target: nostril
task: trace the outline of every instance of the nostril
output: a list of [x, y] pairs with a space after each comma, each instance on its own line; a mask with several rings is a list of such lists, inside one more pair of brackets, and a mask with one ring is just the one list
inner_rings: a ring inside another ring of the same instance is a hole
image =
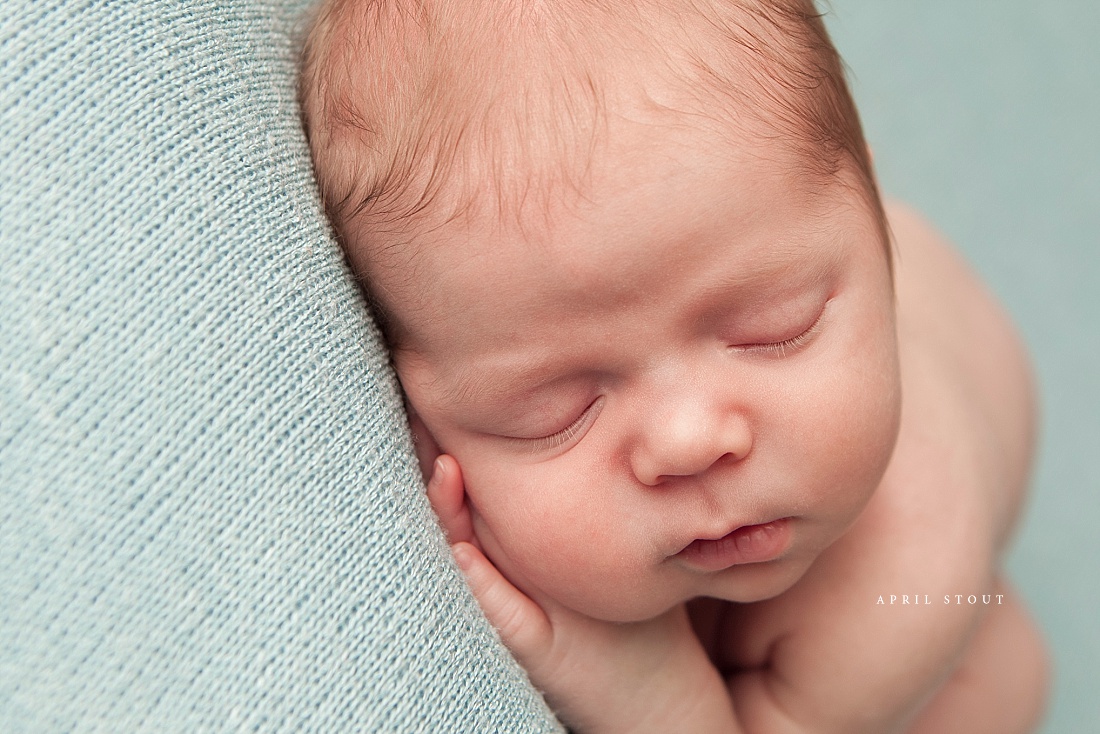
[[632, 460], [633, 470], [636, 477], [643, 485], [655, 487], [689, 477], [697, 477], [716, 471], [731, 468], [744, 460], [749, 452], [739, 453], [728, 451], [719, 454], [715, 457], [713, 453], [709, 455], [697, 454], [693, 456], [685, 455], [663, 457], [638, 454]]
[[732, 452], [727, 452], [719, 457], [712, 465], [711, 468], [719, 468], [728, 465], [735, 464], [743, 460], [746, 456], [736, 454]]
[[680, 406], [681, 410], [662, 414], [660, 421], [653, 415], [646, 423], [646, 430], [637, 435], [631, 458], [632, 468], [638, 480], [645, 485], [655, 486], [673, 478], [699, 475], [720, 467], [726, 467], [744, 460], [752, 450], [754, 438], [747, 416], [729, 407], [723, 408], [707, 401], [684, 401]]

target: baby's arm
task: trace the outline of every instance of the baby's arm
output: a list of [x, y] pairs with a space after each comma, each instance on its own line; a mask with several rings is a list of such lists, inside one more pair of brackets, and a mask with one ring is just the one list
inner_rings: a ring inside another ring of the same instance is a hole
[[[1010, 593], [1001, 607], [944, 604], [944, 594], [996, 594], [999, 556], [1018, 514], [1031, 455], [1033, 412], [1027, 362], [1007, 320], [950, 249], [912, 213], [891, 206], [891, 220], [899, 245], [897, 284], [904, 399], [901, 435], [891, 466], [876, 496], [851, 531], [827, 551], [798, 585], [779, 598], [757, 605], [732, 608], [723, 623], [727, 645], [715, 657], [729, 672], [736, 711], [747, 732], [982, 731], [1029, 731], [1041, 711], [1046, 677], [1045, 657], [1037, 634]], [[931, 605], [877, 605], [879, 595], [927, 595]]]
[[948, 734], [955, 732], [970, 734], [1004, 734], [1033, 731], [1045, 706], [1049, 664], [1043, 643], [1023, 605], [1008, 586], [1001, 582], [995, 591], [1004, 595], [1004, 604], [990, 608], [967, 646], [964, 658], [932, 700], [919, 714], [908, 734]]

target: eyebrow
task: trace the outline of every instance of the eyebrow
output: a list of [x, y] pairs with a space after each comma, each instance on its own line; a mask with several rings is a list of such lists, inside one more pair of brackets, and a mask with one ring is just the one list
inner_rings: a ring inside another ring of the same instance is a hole
[[[551, 386], [561, 380], [565, 360], [546, 360], [526, 359], [522, 363], [501, 368], [483, 368], [465, 369], [456, 377], [455, 382], [439, 395], [440, 401], [447, 406], [456, 406], [489, 403], [499, 403], [513, 395], [517, 399], [522, 392], [525, 398]], [[486, 379], [487, 375], [495, 379]]]
[[776, 252], [770, 255], [767, 261], [757, 267], [722, 277], [701, 287], [696, 295], [696, 301], [701, 304], [733, 290], [747, 291], [751, 294], [759, 293], [767, 284], [783, 279], [783, 283], [774, 290], [785, 292], [808, 288], [828, 279], [839, 268], [842, 257], [836, 249], [804, 244], [800, 242], [784, 242], [776, 245]]

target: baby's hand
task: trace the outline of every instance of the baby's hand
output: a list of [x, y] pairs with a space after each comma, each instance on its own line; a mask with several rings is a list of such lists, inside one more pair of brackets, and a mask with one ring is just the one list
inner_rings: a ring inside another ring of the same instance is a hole
[[587, 617], [542, 596], [537, 601], [511, 583], [483, 553], [475, 532], [459, 466], [452, 456], [437, 456], [428, 486], [428, 496], [452, 545], [454, 555], [487, 618], [564, 722], [579, 732], [737, 731], [726, 687], [694, 635], [683, 604], [654, 619], [633, 623], [611, 623]]

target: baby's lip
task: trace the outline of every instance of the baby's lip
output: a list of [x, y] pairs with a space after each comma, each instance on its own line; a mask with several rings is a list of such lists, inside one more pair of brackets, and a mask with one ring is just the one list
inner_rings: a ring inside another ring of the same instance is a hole
[[720, 571], [737, 565], [770, 561], [782, 554], [789, 547], [792, 535], [790, 518], [782, 518], [759, 524], [742, 525], [718, 538], [696, 538], [672, 556], [693, 568], [705, 571]]

